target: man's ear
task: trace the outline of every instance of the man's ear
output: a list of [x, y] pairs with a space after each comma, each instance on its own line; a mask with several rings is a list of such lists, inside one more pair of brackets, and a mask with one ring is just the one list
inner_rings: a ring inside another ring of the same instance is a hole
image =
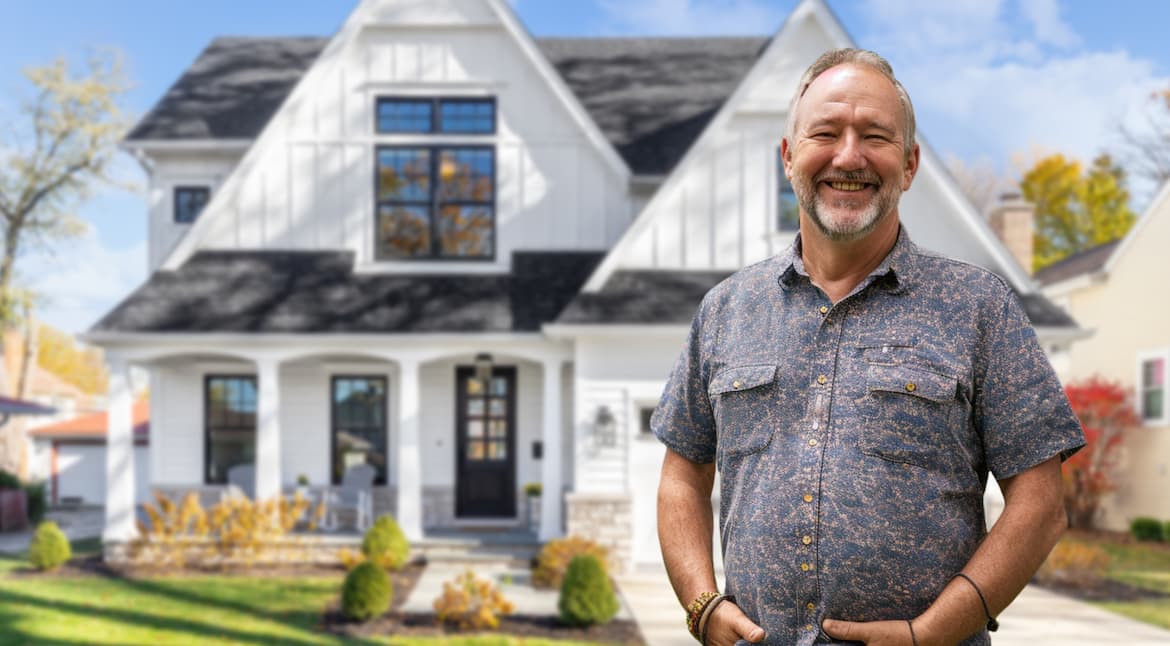
[[914, 143], [909, 155], [906, 157], [906, 161], [904, 167], [904, 176], [902, 188], [903, 192], [909, 189], [916, 174], [919, 167], [920, 157], [920, 148], [918, 144]]
[[784, 175], [791, 181], [791, 151], [787, 137], [781, 139], [780, 153], [781, 151], [781, 159], [784, 169]]

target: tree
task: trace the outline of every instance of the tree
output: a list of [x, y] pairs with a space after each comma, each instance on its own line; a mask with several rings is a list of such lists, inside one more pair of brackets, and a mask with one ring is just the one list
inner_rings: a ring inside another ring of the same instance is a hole
[[980, 215], [985, 217], [1000, 198], [1004, 187], [1009, 184], [996, 170], [991, 164], [984, 161], [978, 161], [972, 164], [966, 163], [957, 156], [949, 156], [946, 165], [957, 185]]
[[36, 334], [38, 350], [36, 358], [37, 365], [54, 374], [88, 394], [102, 394], [106, 392], [108, 376], [100, 349], [80, 347], [71, 335], [41, 323], [37, 328]]
[[1035, 249], [1033, 270], [1039, 270], [1075, 253], [1122, 237], [1137, 218], [1128, 205], [1129, 199], [1124, 170], [1107, 155], [1098, 156], [1087, 171], [1083, 171], [1080, 162], [1055, 154], [1039, 160], [1024, 176], [1021, 182], [1021, 191], [1026, 199], [1035, 205]]
[[1170, 179], [1170, 87], [1150, 94], [1144, 116], [1145, 128], [1139, 130], [1122, 124], [1117, 128], [1121, 143], [1117, 149], [1118, 157], [1125, 161], [1126, 167], [1131, 169], [1135, 177], [1147, 180], [1158, 186]]
[[1130, 397], [1130, 390], [1117, 383], [1093, 377], [1085, 381], [1067, 384], [1065, 391], [1074, 412], [1081, 422], [1087, 445], [1064, 463], [1062, 469], [1064, 484], [1064, 502], [1071, 526], [1075, 528], [1092, 528], [1102, 496], [1117, 488], [1119, 450], [1126, 433], [1140, 424]]
[[46, 66], [26, 68], [24, 75], [32, 86], [34, 97], [23, 104], [21, 112], [27, 119], [19, 133], [0, 142], [0, 309], [0, 330], [10, 328], [16, 318], [20, 297], [13, 287], [16, 262], [29, 245], [80, 234], [85, 227], [72, 211], [85, 198], [95, 183], [112, 181], [110, 164], [127, 124], [117, 102], [128, 87], [117, 54], [92, 54], [83, 73], [77, 75], [63, 57]]

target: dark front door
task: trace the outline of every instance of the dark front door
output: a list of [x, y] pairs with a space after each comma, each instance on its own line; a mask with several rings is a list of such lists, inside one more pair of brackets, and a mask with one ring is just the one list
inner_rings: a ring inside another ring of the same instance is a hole
[[512, 367], [494, 367], [491, 379], [485, 383], [476, 378], [472, 367], [462, 366], [456, 369], [456, 431], [457, 435], [456, 516], [463, 518], [486, 517], [514, 517], [516, 496], [515, 477], [515, 395], [516, 369]]

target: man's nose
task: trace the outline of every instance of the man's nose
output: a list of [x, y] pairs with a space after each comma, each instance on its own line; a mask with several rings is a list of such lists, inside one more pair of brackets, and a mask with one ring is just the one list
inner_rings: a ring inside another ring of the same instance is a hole
[[847, 132], [838, 141], [838, 145], [834, 157], [834, 165], [841, 170], [859, 170], [867, 166], [861, 138], [857, 133]]

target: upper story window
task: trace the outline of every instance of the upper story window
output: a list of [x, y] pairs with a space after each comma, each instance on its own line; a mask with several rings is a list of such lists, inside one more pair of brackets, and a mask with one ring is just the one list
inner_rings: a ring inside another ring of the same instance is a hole
[[380, 260], [427, 259], [493, 259], [495, 254], [495, 204], [496, 182], [494, 145], [479, 143], [464, 144], [450, 143], [451, 138], [435, 139], [433, 135], [464, 135], [493, 134], [495, 130], [495, 100], [491, 98], [379, 98], [377, 104], [377, 130], [379, 134], [411, 134], [417, 136], [418, 144], [378, 146], [376, 150], [376, 232], [375, 257]]
[[1143, 422], [1156, 423], [1164, 422], [1167, 418], [1167, 356], [1150, 356], [1140, 359], [1139, 408], [1139, 413]]
[[210, 198], [210, 188], [206, 186], [178, 186], [174, 188], [173, 210], [175, 223], [188, 224], [194, 222]]
[[780, 232], [799, 232], [799, 204], [791, 183], [785, 175], [783, 159], [779, 149], [777, 149], [777, 209], [776, 230]]
[[495, 100], [491, 98], [380, 98], [377, 102], [377, 132], [384, 134], [402, 133], [491, 134], [496, 132]]

